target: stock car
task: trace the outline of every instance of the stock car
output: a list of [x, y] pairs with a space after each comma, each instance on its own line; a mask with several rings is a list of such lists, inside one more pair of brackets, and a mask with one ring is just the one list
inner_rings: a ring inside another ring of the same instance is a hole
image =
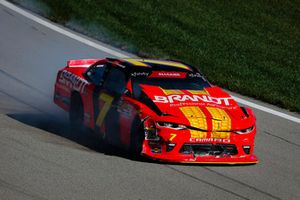
[[92, 130], [106, 142], [112, 145], [121, 147], [126, 151], [142, 155], [155, 160], [169, 162], [224, 164], [250, 164], [257, 163], [258, 159], [254, 154], [254, 141], [256, 133], [256, 120], [253, 112], [250, 108], [240, 107], [230, 95], [220, 88], [211, 84], [198, 69], [181, 61], [150, 59], [126, 58], [122, 59], [108, 58], [96, 59], [68, 60], [66, 67], [58, 71], [55, 85], [54, 98], [55, 103], [69, 113], [70, 124], [74, 127], [86, 127]]

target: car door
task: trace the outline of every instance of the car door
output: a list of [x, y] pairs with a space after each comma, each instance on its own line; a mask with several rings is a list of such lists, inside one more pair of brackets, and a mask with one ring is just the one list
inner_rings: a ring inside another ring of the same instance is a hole
[[95, 90], [95, 96], [94, 100], [95, 104], [95, 123], [96, 131], [108, 142], [112, 144], [120, 144], [120, 116], [118, 110], [118, 108], [121, 102], [121, 98], [125, 91], [126, 87], [127, 78], [124, 69], [119, 68], [115, 67], [111, 67], [111, 68], [106, 77], [104, 82], [103, 87], [98, 90]]
[[83, 74], [83, 75], [89, 83], [86, 87], [86, 89], [84, 93], [83, 104], [84, 102], [84, 122], [85, 126], [92, 128], [90, 129], [95, 129], [94, 116], [94, 95], [95, 91], [99, 91], [102, 88], [105, 77], [107, 73], [107, 71], [109, 67], [107, 65], [106, 60], [103, 59], [93, 65], [86, 70]]

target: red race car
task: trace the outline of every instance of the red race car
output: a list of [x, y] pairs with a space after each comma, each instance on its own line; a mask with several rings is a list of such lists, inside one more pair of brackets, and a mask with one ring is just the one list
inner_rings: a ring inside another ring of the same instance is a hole
[[199, 71], [194, 67], [178, 61], [141, 59], [117, 59], [107, 58], [101, 59], [69, 60], [67, 66], [59, 71], [55, 85], [54, 102], [69, 113], [70, 123], [75, 127], [86, 126], [102, 137], [106, 142], [123, 147], [131, 152], [140, 154], [155, 160], [171, 162], [200, 163], [243, 164], [258, 163], [257, 157], [253, 154], [254, 148], [254, 140], [256, 132], [256, 121], [253, 111], [249, 108], [240, 107], [228, 93], [209, 83]]

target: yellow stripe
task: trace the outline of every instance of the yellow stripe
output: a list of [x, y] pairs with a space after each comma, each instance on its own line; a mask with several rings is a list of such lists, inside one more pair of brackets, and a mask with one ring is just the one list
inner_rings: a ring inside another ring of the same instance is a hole
[[181, 63], [174, 62], [170, 61], [166, 61], [152, 60], [144, 60], [144, 62], [147, 62], [157, 64], [166, 65], [180, 68], [184, 69], [189, 70], [191, 71], [190, 67], [187, 66]]
[[96, 121], [96, 125], [101, 126], [107, 113], [108, 112], [113, 100], [113, 97], [104, 93], [101, 93], [99, 96], [99, 102], [100, 100], [104, 101], [104, 104], [99, 113]]
[[199, 139], [203, 138], [207, 138], [207, 132], [194, 130], [190, 130], [191, 138], [195, 138]]
[[146, 64], [142, 62], [146, 62], [156, 64], [166, 65], [175, 67], [185, 69], [191, 71], [191, 68], [181, 63], [174, 62], [170, 61], [151, 60], [144, 59], [146, 60], [140, 59], [124, 59], [124, 60], [129, 62], [135, 65], [140, 66], [145, 66], [150, 67]]
[[[204, 130], [207, 130], [207, 123], [205, 114], [204, 114], [200, 108], [195, 106], [190, 106], [192, 107], [181, 107], [180, 109], [181, 111], [188, 120], [189, 121], [191, 126], [197, 128]], [[204, 131], [190, 130], [191, 138], [207, 138], [207, 132]]]
[[208, 95], [210, 94], [205, 90], [188, 90], [189, 93], [197, 95], [201, 94]]
[[212, 132], [211, 134], [211, 138], [224, 139], [230, 139], [230, 134], [231, 136], [230, 132]]
[[139, 59], [123, 59], [126, 61], [136, 66], [149, 67], [150, 67], [150, 66], [140, 61], [143, 61]]
[[162, 89], [162, 91], [163, 91], [165, 95], [172, 95], [181, 94], [185, 94], [180, 90], [174, 90], [166, 89]]
[[211, 107], [207, 107], [207, 109], [210, 113], [213, 116], [211, 117], [215, 120], [212, 120], [212, 130], [219, 131], [227, 131], [231, 130], [231, 119], [229, 115], [227, 114], [225, 110], [218, 108]]
[[227, 114], [225, 110], [218, 108], [211, 107], [207, 107], [207, 109], [210, 113], [212, 116], [212, 130], [211, 137], [214, 138], [229, 139], [230, 137], [230, 132], [221, 132], [224, 131], [230, 131], [231, 129], [231, 119], [229, 115]]

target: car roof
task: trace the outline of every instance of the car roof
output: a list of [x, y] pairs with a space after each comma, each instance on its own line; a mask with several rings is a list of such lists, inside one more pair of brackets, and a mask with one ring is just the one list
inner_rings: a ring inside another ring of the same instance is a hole
[[153, 70], [160, 70], [173, 71], [171, 70], [178, 71], [189, 71], [193, 72], [198, 71], [193, 67], [188, 64], [184, 63], [180, 61], [170, 60], [148, 59], [136, 58], [134, 58], [114, 59], [107, 58], [111, 61], [113, 62], [118, 61], [117, 65], [125, 67], [129, 67], [133, 69], [141, 69], [141, 68]]

